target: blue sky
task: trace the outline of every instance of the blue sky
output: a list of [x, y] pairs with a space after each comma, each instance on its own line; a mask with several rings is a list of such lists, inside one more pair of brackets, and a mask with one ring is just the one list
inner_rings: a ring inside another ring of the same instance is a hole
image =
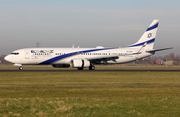
[[14, 50], [22, 48], [31, 47], [36, 47], [35, 43], [39, 42], [41, 47], [70, 47], [74, 44], [81, 47], [95, 47], [101, 45], [101, 46], [110, 47], [126, 46], [130, 44], [134, 43], [139, 39], [146, 29], [154, 19], [159, 19], [160, 21], [156, 40], [155, 44], [155, 48], [174, 47], [175, 49], [162, 52], [158, 53], [164, 55], [173, 52], [179, 55], [179, 43], [180, 21], [180, 0], [0, 0], [0, 41], [1, 39], [0, 48], [0, 55], [9, 53]]

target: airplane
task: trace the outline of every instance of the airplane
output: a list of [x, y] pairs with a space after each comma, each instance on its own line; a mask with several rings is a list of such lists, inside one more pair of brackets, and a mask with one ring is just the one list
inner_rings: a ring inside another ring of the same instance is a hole
[[51, 65], [56, 68], [69, 68], [67, 67], [77, 68], [78, 70], [82, 70], [85, 68], [89, 68], [89, 70], [95, 70], [95, 65], [104, 64], [119, 64], [126, 63], [134, 61], [148, 57], [155, 54], [155, 52], [169, 49], [173, 49], [172, 48], [153, 49], [154, 44], [157, 30], [159, 22], [159, 20], [153, 20], [153, 21], [147, 29], [139, 40], [135, 43], [128, 46], [122, 48], [120, 47], [106, 47], [98, 46], [95, 48], [74, 48], [74, 44], [72, 48], [28, 48], [16, 50], [14, 51], [10, 54], [5, 57], [5, 60], [15, 64], [13, 65], [15, 66], [19, 66], [19, 70], [23, 69], [22, 65]]

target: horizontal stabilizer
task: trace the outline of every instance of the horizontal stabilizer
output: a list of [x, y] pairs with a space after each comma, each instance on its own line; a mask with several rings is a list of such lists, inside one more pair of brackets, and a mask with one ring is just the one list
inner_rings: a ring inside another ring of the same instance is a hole
[[160, 51], [164, 50], [173, 49], [173, 47], [169, 47], [171, 48], [168, 48], [156, 49], [145, 51], [148, 52], [153, 52]]

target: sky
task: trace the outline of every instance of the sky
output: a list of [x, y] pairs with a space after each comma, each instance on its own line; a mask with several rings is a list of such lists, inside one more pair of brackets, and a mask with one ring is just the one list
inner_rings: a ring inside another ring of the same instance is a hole
[[10, 53], [14, 50], [25, 48], [36, 47], [36, 43], [39, 42], [41, 47], [72, 47], [72, 45], [83, 47], [94, 47], [98, 46], [111, 47], [124, 47], [131, 44], [136, 43], [154, 19], [159, 19], [160, 21], [154, 47], [155, 49], [167, 47], [174, 47], [174, 49], [160, 52], [157, 53], [157, 55], [166, 55], [170, 53], [180, 54], [180, 48], [179, 44], [180, 40], [179, 36], [180, 30], [180, 0], [0, 0], [0, 55], [6, 55]]

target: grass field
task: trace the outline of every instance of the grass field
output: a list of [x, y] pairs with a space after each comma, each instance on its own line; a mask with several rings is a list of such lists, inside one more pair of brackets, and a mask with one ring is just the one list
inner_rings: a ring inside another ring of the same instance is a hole
[[[12, 117], [21, 116], [33, 116], [37, 117], [56, 116], [66, 116], [70, 117], [75, 116], [90, 116], [88, 117], [97, 116], [122, 116], [127, 117], [131, 116], [150, 117], [162, 117], [167, 116], [171, 117], [180, 116], [180, 86], [156, 86], [159, 85], [180, 85], [180, 72], [11, 72], [13, 73], [5, 72], [0, 72], [0, 116], [4, 117], [8, 116]], [[37, 86], [98, 86], [96, 87], [35, 87]], [[1, 87], [3, 86], [35, 86], [33, 87]], [[108, 86], [112, 86], [119, 85], [119, 87], [99, 87], [102, 86]], [[30, 68], [24, 68], [27, 69], [32, 69]]]

